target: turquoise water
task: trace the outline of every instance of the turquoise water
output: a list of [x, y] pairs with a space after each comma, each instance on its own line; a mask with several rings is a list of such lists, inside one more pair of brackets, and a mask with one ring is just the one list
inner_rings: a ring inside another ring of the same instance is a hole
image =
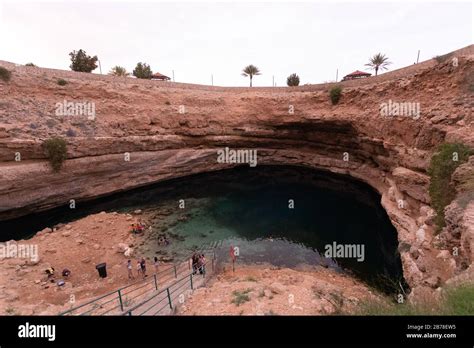
[[[149, 235], [141, 249], [151, 257], [157, 254], [175, 258], [181, 258], [187, 256], [199, 247], [210, 245], [217, 245], [225, 259], [230, 259], [228, 253], [230, 246], [239, 247], [238, 262], [251, 263], [270, 263], [276, 266], [294, 267], [303, 264], [320, 264], [325, 261], [313, 248], [305, 245], [304, 241], [293, 240], [285, 236], [282, 230], [275, 229], [271, 220], [276, 217], [264, 218], [254, 224], [250, 221], [245, 222], [244, 219], [251, 219], [255, 217], [248, 215], [247, 209], [243, 209], [244, 205], [234, 194], [227, 197], [190, 199], [186, 200], [186, 213], [178, 211], [165, 219], [161, 218], [150, 221], [154, 232]], [[167, 235], [170, 244], [166, 246], [160, 246], [156, 243], [160, 235]], [[327, 260], [327, 265], [337, 265], [332, 260]], [[182, 221], [175, 224], [181, 217]]]

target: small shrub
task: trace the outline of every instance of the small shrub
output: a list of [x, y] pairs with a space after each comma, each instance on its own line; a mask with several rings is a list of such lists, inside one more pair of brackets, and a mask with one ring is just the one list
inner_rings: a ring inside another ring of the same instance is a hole
[[172, 104], [168, 101], [166, 101], [165, 103], [166, 105], [170, 105]]
[[67, 136], [70, 137], [74, 137], [76, 136], [76, 132], [72, 129], [68, 129], [66, 133]]
[[341, 314], [342, 312], [342, 307], [344, 303], [344, 300], [342, 294], [338, 293], [331, 293], [328, 299], [326, 300], [328, 301], [334, 306], [335, 310], [336, 311], [332, 314]]
[[89, 73], [97, 68], [97, 64], [98, 58], [97, 56], [91, 56], [87, 55], [85, 51], [81, 49], [78, 51], [73, 51], [69, 53], [71, 60], [71, 64], [70, 66], [71, 70], [79, 72], [85, 72]]
[[246, 281], [253, 282], [257, 282], [257, 279], [252, 276], [249, 276], [245, 278]]
[[8, 82], [10, 80], [11, 76], [11, 72], [5, 68], [4, 67], [0, 67], [0, 79], [4, 81], [4, 82]]
[[133, 299], [128, 298], [130, 297], [125, 297], [124, 301], [123, 302], [124, 307], [128, 307], [132, 305], [134, 303]]
[[430, 314], [431, 310], [427, 308], [426, 304], [420, 305], [411, 305], [410, 303], [406, 302], [402, 304], [396, 304], [389, 299], [385, 298], [384, 299], [368, 300], [362, 301], [358, 306], [354, 314], [357, 315], [371, 316], [378, 315], [403, 316], [412, 315], [426, 315]]
[[462, 284], [458, 286], [446, 289], [446, 291], [443, 297], [443, 305], [442, 307], [444, 315], [474, 315], [474, 284]]
[[62, 79], [58, 79], [57, 82], [58, 85], [63, 86], [67, 85], [68, 83], [66, 80]]
[[133, 71], [133, 76], [143, 79], [151, 79], [153, 73], [149, 65], [148, 64], [139, 62]]
[[437, 62], [439, 64], [446, 62], [447, 60], [451, 58], [452, 54], [453, 53], [447, 53], [449, 54], [439, 55], [434, 57], [434, 58]]
[[244, 303], [250, 301], [248, 294], [248, 293], [252, 290], [248, 289], [243, 291], [238, 291], [236, 290], [232, 293], [234, 297], [231, 302], [238, 306], [239, 306]]
[[63, 139], [59, 138], [53, 138], [46, 140], [43, 144], [44, 149], [47, 157], [53, 170], [53, 171], [57, 172], [61, 169], [63, 162], [67, 157], [67, 148], [66, 143]]
[[15, 310], [14, 308], [10, 306], [11, 307], [6, 308], [5, 310], [5, 314], [10, 315], [15, 315]]
[[409, 315], [466, 315], [470, 316], [474, 315], [474, 284], [470, 283], [466, 283], [455, 286], [444, 288], [440, 300], [426, 299], [415, 304], [408, 302], [402, 304], [398, 304], [386, 297], [381, 299], [371, 300], [365, 300], [361, 302], [355, 312], [347, 314], [366, 315], [400, 315], [404, 316]]
[[408, 252], [410, 250], [411, 246], [410, 244], [403, 241], [401, 243], [400, 241], [398, 248], [398, 252], [401, 253]]
[[330, 91], [330, 98], [333, 105], [335, 105], [339, 102], [342, 92], [342, 87], [340, 86], [334, 86]]
[[300, 78], [299, 77], [296, 73], [294, 73], [287, 77], [287, 85], [291, 87], [294, 86], [298, 86], [300, 82]]
[[30, 62], [30, 63], [25, 64], [25, 66], [32, 67], [36, 67], [36, 65]]
[[[432, 157], [428, 173], [430, 176], [430, 181], [429, 192], [431, 200], [431, 204], [436, 212], [435, 222], [437, 226], [437, 232], [440, 232], [445, 225], [444, 209], [455, 197], [456, 191], [451, 181], [451, 177], [456, 168], [461, 164], [467, 161], [469, 157], [473, 152], [469, 147], [459, 143], [447, 143], [441, 145]], [[458, 160], [454, 160], [456, 155]]]

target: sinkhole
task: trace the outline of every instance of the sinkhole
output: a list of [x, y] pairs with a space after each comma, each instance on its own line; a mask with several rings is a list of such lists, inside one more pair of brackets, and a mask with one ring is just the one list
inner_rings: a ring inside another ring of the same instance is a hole
[[[399, 291], [401, 286], [405, 287], [397, 241], [397, 232], [380, 203], [380, 195], [370, 186], [346, 176], [302, 167], [286, 166], [258, 166], [254, 168], [243, 166], [214, 172], [205, 173], [174, 179], [84, 202], [78, 202], [75, 211], [66, 206], [11, 220], [0, 222], [1, 240], [28, 238], [45, 227], [52, 227], [59, 223], [66, 223], [99, 211], [131, 212], [137, 209], [142, 210], [149, 228], [136, 252], [151, 258], [156, 256], [165, 261], [177, 260], [204, 246], [214, 246], [220, 259], [230, 259], [229, 247], [238, 247], [237, 263], [268, 263], [278, 267], [294, 268], [305, 265], [329, 267], [338, 272], [346, 272], [385, 292]], [[170, 244], [161, 243], [165, 238]]]

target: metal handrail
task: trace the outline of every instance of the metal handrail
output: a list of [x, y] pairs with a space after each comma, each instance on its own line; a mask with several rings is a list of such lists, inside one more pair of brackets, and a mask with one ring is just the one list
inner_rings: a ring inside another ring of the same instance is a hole
[[132, 308], [128, 310], [124, 313], [121, 315], [132, 315], [128, 313], [131, 312], [135, 310], [140, 307], [146, 303], [150, 301], [157, 296], [161, 294], [169, 291], [169, 288], [185, 279], [189, 277], [189, 275], [186, 275], [186, 276], [178, 280], [174, 283], [166, 288], [157, 293], [146, 300], [138, 304]]
[[[99, 297], [63, 312], [59, 313], [59, 315], [66, 315], [75, 311], [88, 305], [95, 304], [99, 305], [99, 309], [104, 307], [101, 307], [115, 300], [119, 300], [119, 305], [101, 314], [108, 313], [114, 309], [119, 307], [123, 312], [122, 296], [143, 288], [148, 285], [152, 282], [154, 283], [155, 290], [158, 290], [157, 279], [157, 274], [162, 274], [171, 270], [174, 272], [174, 276], [176, 279], [178, 275], [177, 270], [187, 262], [189, 266], [190, 257], [186, 257], [185, 259], [178, 264], [175, 261], [172, 266], [159, 272], [153, 274], [153, 277], [149, 278], [142, 279], [131, 284], [122, 287], [118, 289], [105, 294], [100, 296]], [[194, 252], [204, 253], [210, 250], [213, 252], [213, 257], [215, 257], [215, 252], [214, 248], [210, 247], [203, 247]], [[123, 293], [123, 289], [124, 290], [141, 283], [144, 283], [143, 286], [138, 287], [131, 290], [129, 292]], [[115, 295], [114, 298], [104, 303], [99, 303], [98, 301], [111, 295]], [[78, 315], [86, 315], [98, 309], [97, 306], [91, 309]], [[132, 298], [132, 300], [146, 293], [146, 292]], [[173, 283], [176, 284], [177, 282]]]
[[120, 308], [121, 307], [120, 304], [116, 306], [111, 308], [111, 309], [108, 310], [100, 314], [103, 315], [104, 315], [112, 311]]
[[[173, 294], [184, 286], [189, 283], [184, 283], [175, 289], [170, 291], [171, 288], [176, 285], [183, 281], [183, 280], [190, 279], [191, 289], [193, 289], [193, 284], [192, 280], [195, 275], [193, 270], [185, 276], [175, 282], [159, 292], [155, 294], [146, 300], [125, 311], [122, 315], [132, 316], [132, 312], [134, 311], [158, 296], [166, 292], [168, 297], [168, 303], [152, 315], [158, 314], [161, 311], [169, 306], [171, 310], [172, 308], [171, 294]], [[142, 315], [158, 305], [167, 298], [165, 297], [141, 313], [139, 314]], [[202, 266], [206, 267], [210, 261], [206, 261], [206, 263]], [[213, 258], [211, 262], [213, 266], [215, 259]], [[203, 273], [202, 276], [205, 277], [206, 273]]]
[[[153, 308], [155, 307], [153, 306], [150, 307], [140, 314], [143, 315]], [[165, 297], [163, 298], [156, 303], [157, 304], [158, 304], [168, 299]], [[164, 307], [161, 308], [165, 308], [168, 304], [167, 302]]]

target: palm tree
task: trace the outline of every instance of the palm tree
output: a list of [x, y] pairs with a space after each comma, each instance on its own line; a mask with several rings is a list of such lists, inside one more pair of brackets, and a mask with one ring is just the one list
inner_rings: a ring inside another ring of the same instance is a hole
[[377, 53], [377, 54], [370, 58], [369, 59], [369, 63], [365, 65], [370, 67], [375, 70], [376, 77], [379, 69], [384, 70], [388, 70], [387, 66], [392, 63], [388, 61], [388, 57], [385, 57], [385, 55], [380, 53]]
[[109, 75], [125, 77], [130, 76], [130, 72], [129, 74], [124, 67], [119, 66], [115, 66], [110, 70]]
[[249, 77], [250, 77], [250, 87], [252, 87], [252, 82], [253, 76], [257, 75], [261, 75], [261, 74], [259, 70], [256, 66], [252, 65], [248, 65], [243, 69], [242, 76]]

